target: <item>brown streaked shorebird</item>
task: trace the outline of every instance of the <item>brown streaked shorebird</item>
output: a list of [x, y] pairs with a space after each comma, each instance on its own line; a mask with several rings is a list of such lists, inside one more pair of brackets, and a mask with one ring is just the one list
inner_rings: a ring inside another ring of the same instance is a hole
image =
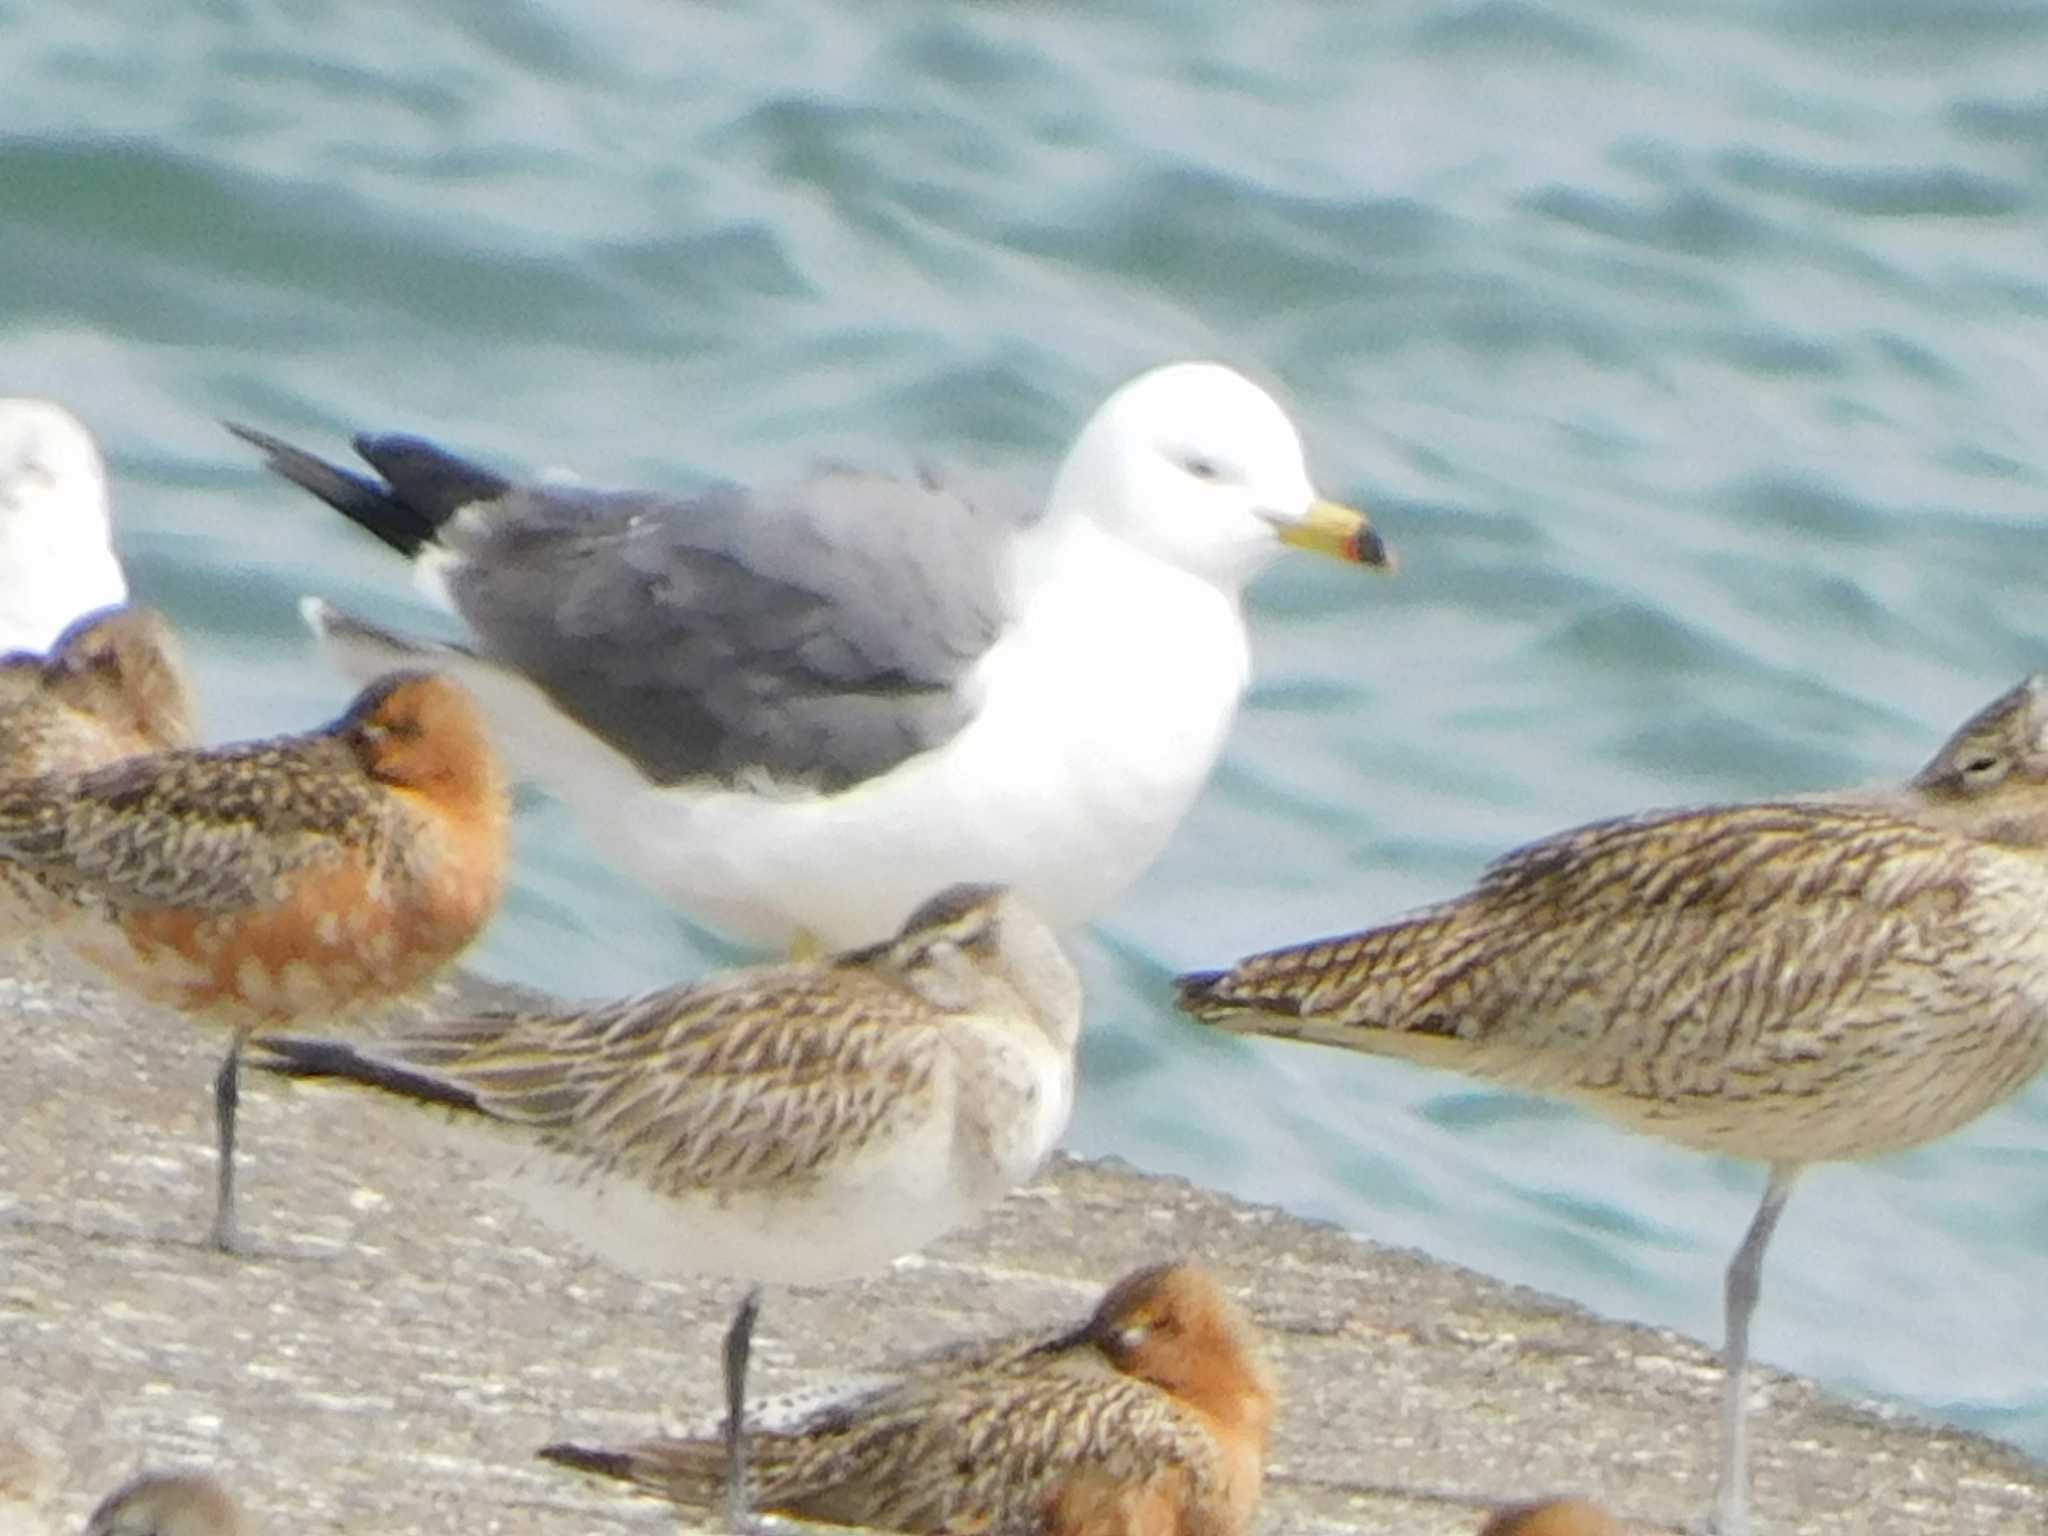
[[191, 697], [173, 632], [161, 614], [142, 606], [101, 610], [80, 618], [62, 633], [47, 653], [17, 652], [0, 658], [0, 780], [88, 769], [129, 756], [191, 745], [196, 738]]
[[[1187, 1262], [1139, 1269], [1114, 1285], [1080, 1329], [1030, 1346], [949, 1352], [866, 1395], [828, 1407], [791, 1430], [755, 1435], [761, 1507], [796, 1518], [917, 1533], [991, 1532], [1006, 1536], [1242, 1536], [1259, 1497], [1276, 1392], [1256, 1331], [1207, 1271]], [[659, 1440], [612, 1451], [559, 1443], [539, 1453], [558, 1463], [630, 1481], [692, 1510], [715, 1510], [725, 1471], [721, 1441]]]
[[239, 1059], [254, 1030], [384, 1002], [427, 980], [472, 940], [497, 908], [506, 865], [508, 805], [497, 764], [474, 705], [461, 686], [433, 674], [400, 673], [366, 688], [337, 721], [315, 732], [206, 750], [188, 749], [134, 757], [82, 774], [53, 774], [0, 786], [0, 868], [33, 887], [63, 945], [150, 1001], [229, 1024], [235, 1035], [215, 1081], [220, 1180], [212, 1241], [225, 1251], [235, 1247], [234, 1154]]
[[[47, 654], [20, 651], [0, 658], [0, 781], [87, 770], [137, 754], [189, 746], [195, 738], [192, 705], [174, 635], [161, 615], [143, 607], [101, 609], [79, 619], [60, 635]], [[17, 877], [0, 864], [0, 934], [35, 931], [48, 918], [50, 905], [33, 879]]]
[[1572, 1097], [1633, 1127], [1696, 1149], [1764, 1161], [1770, 1170], [1762, 1203], [1726, 1274], [1726, 1364], [1713, 1528], [1726, 1536], [1748, 1530], [1745, 1407], [1748, 1340], [1764, 1252], [1799, 1170], [1811, 1162], [1863, 1159], [1937, 1139], [2011, 1096], [2048, 1063], [2048, 674], [2031, 678], [1972, 717], [1907, 785], [1889, 790], [1654, 813], [1588, 825], [1507, 854], [1470, 893], [1370, 930], [1270, 952], [1179, 981], [1182, 1007], [1229, 1030], [1313, 1041], [1471, 1073], [1516, 1087]]
[[1497, 1510], [1480, 1530], [1479, 1536], [1620, 1536], [1622, 1526], [1603, 1508], [1587, 1499], [1572, 1497], [1517, 1505]]
[[194, 1472], [142, 1472], [111, 1494], [92, 1512], [84, 1536], [242, 1536], [245, 1526], [238, 1503], [212, 1476]]
[[301, 1038], [262, 1041], [266, 1067], [300, 1077], [332, 1077], [440, 1109], [459, 1145], [498, 1173], [540, 1214], [619, 1267], [645, 1276], [716, 1275], [754, 1282], [728, 1331], [724, 1357], [733, 1516], [745, 1519], [744, 1377], [761, 1282], [826, 1283], [864, 1275], [970, 1221], [1038, 1170], [1065, 1127], [1072, 1107], [1074, 1052], [1083, 1013], [1080, 982], [1049, 928], [1016, 898], [993, 886], [955, 886], [924, 903], [891, 941], [828, 958], [746, 968], [646, 995], [565, 1012], [494, 1013], [435, 1025], [425, 1033], [359, 1046]]

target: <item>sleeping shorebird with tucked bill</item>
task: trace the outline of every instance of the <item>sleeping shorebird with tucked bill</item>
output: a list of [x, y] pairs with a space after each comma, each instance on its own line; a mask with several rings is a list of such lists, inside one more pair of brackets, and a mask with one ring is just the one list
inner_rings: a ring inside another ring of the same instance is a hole
[[149, 1001], [230, 1025], [234, 1038], [214, 1082], [220, 1163], [213, 1243], [224, 1251], [235, 1247], [234, 1155], [239, 1062], [245, 1040], [260, 1029], [379, 1004], [422, 984], [466, 947], [496, 910], [507, 857], [507, 798], [480, 716], [463, 688], [442, 676], [402, 672], [366, 688], [335, 723], [310, 733], [205, 750], [187, 749], [133, 757], [85, 773], [51, 775], [0, 785], [0, 868], [35, 890], [55, 940]]
[[174, 634], [160, 613], [141, 607], [121, 607], [89, 613], [66, 628], [46, 653], [18, 652], [0, 657], [0, 780], [86, 770], [130, 756], [192, 745], [196, 736], [191, 695]]
[[1232, 1031], [1300, 1039], [1467, 1072], [1522, 1089], [1566, 1095], [1640, 1130], [1702, 1150], [1766, 1162], [1770, 1172], [1762, 1203], [1726, 1274], [1726, 1364], [1713, 1529], [1726, 1536], [1749, 1529], [1745, 1411], [1749, 1332], [1764, 1252], [1799, 1170], [1813, 1162], [1870, 1158], [1940, 1138], [2010, 1097], [2048, 1065], [2048, 674], [2031, 678], [1972, 717], [1903, 788], [1653, 813], [1589, 825], [1508, 853], [1470, 893], [1377, 928], [1256, 955], [1224, 971], [1180, 978], [1182, 1007]]
[[910, 481], [834, 467], [754, 491], [727, 484], [688, 498], [515, 482], [416, 437], [356, 437], [372, 476], [333, 465], [264, 433], [234, 426], [278, 471], [414, 561], [420, 585], [465, 622], [468, 645], [447, 649], [383, 632], [309, 599], [306, 616], [343, 670], [450, 666], [479, 692], [513, 769], [561, 797], [601, 852], [700, 920], [754, 946], [835, 949], [884, 940], [929, 893], [962, 881], [1006, 884], [1058, 929], [1094, 917], [1155, 860], [1219, 756], [1250, 671], [1242, 589], [1289, 545], [1384, 570], [1392, 559], [1362, 514], [1316, 495], [1296, 427], [1266, 391], [1222, 365], [1186, 362], [1151, 370], [1114, 392], [1079, 433], [1041, 509], [931, 474]]
[[[1006, 1536], [1243, 1536], [1258, 1503], [1276, 1397], [1254, 1326], [1205, 1270], [1178, 1262], [1140, 1269], [1113, 1285], [1081, 1328], [1043, 1341], [948, 1351], [880, 1388], [824, 1408], [793, 1428], [754, 1436], [761, 1508], [799, 1519], [912, 1533], [991, 1532]], [[545, 1459], [633, 1482], [698, 1514], [716, 1510], [724, 1484], [724, 1446], [716, 1439], [678, 1439], [607, 1450], [564, 1444], [543, 1449]]]
[[970, 1221], [1037, 1171], [1065, 1128], [1072, 1106], [1075, 1047], [1083, 1014], [1080, 982], [1049, 928], [1018, 899], [993, 887], [956, 886], [925, 902], [891, 941], [830, 958], [745, 968], [647, 995], [563, 1012], [502, 1012], [440, 1023], [419, 1034], [358, 1045], [283, 1037], [260, 1041], [265, 1066], [297, 1077], [334, 1078], [435, 1110], [459, 1147], [499, 1174], [541, 1215], [620, 1268], [646, 1276], [713, 1275], [754, 1283], [726, 1335], [725, 1371], [733, 1511], [744, 1514], [743, 1424], [745, 1367], [761, 1282], [825, 1283], [864, 1275]]

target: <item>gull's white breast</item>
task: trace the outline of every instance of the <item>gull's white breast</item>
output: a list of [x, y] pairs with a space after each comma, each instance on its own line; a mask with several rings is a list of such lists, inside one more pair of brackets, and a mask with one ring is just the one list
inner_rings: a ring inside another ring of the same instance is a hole
[[835, 949], [886, 939], [917, 904], [957, 880], [1005, 883], [1054, 927], [1084, 921], [1105, 907], [1154, 860], [1192, 803], [1220, 751], [1249, 674], [1248, 646], [1238, 602], [1215, 586], [1081, 523], [1071, 529], [1012, 626], [983, 657], [972, 680], [982, 708], [953, 739], [875, 779], [834, 796], [646, 788], [628, 802], [574, 803], [609, 854], [679, 903], [741, 938], [786, 945], [801, 929]]

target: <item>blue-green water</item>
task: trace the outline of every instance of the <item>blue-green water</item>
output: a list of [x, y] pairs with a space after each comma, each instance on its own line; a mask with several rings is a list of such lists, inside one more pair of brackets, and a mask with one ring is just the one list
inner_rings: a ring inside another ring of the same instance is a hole
[[[1167, 975], [1454, 892], [1507, 845], [1600, 813], [1901, 775], [1972, 709], [2047, 660], [2048, 8], [1986, 0], [1786, 0], [1782, 3], [1200, 3], [948, 5], [862, 0], [63, 4], [0, 0], [0, 393], [49, 393], [78, 408], [108, 446], [135, 585], [187, 626], [216, 735], [308, 725], [345, 698], [296, 625], [299, 592], [420, 623], [397, 562], [255, 468], [214, 421], [230, 415], [330, 448], [353, 427], [420, 429], [498, 463], [657, 486], [769, 473], [822, 453], [890, 467], [938, 456], [1044, 482], [1068, 435], [1112, 384], [1159, 359], [1214, 354], [1284, 382], [1327, 490], [1370, 501], [1407, 564], [1397, 583], [1291, 564], [1254, 594], [1261, 680], [1215, 783], [1160, 866], [1099, 926], [1077, 1148], [1182, 1172], [1636, 1317], [1718, 1337], [1720, 1276], [1762, 1177], [1458, 1080], [1327, 1053], [1209, 1039], [1169, 1012]], [[2048, 1090], [1932, 1148], [1807, 1179], [1773, 1248], [1758, 1332], [1765, 1357], [2048, 1450]], [[575, 993], [609, 993], [692, 975], [726, 953], [592, 861], [559, 811], [537, 804], [522, 822], [522, 875], [483, 967]]]

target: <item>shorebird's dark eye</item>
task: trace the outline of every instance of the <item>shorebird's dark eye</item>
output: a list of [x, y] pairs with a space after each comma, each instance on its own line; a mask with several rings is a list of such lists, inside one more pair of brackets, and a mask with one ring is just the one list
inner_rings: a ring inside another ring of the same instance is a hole
[[2002, 760], [1994, 755], [1984, 754], [1972, 758], [1963, 764], [1963, 771], [1966, 776], [1977, 777], [1987, 776], [2002, 767]]

